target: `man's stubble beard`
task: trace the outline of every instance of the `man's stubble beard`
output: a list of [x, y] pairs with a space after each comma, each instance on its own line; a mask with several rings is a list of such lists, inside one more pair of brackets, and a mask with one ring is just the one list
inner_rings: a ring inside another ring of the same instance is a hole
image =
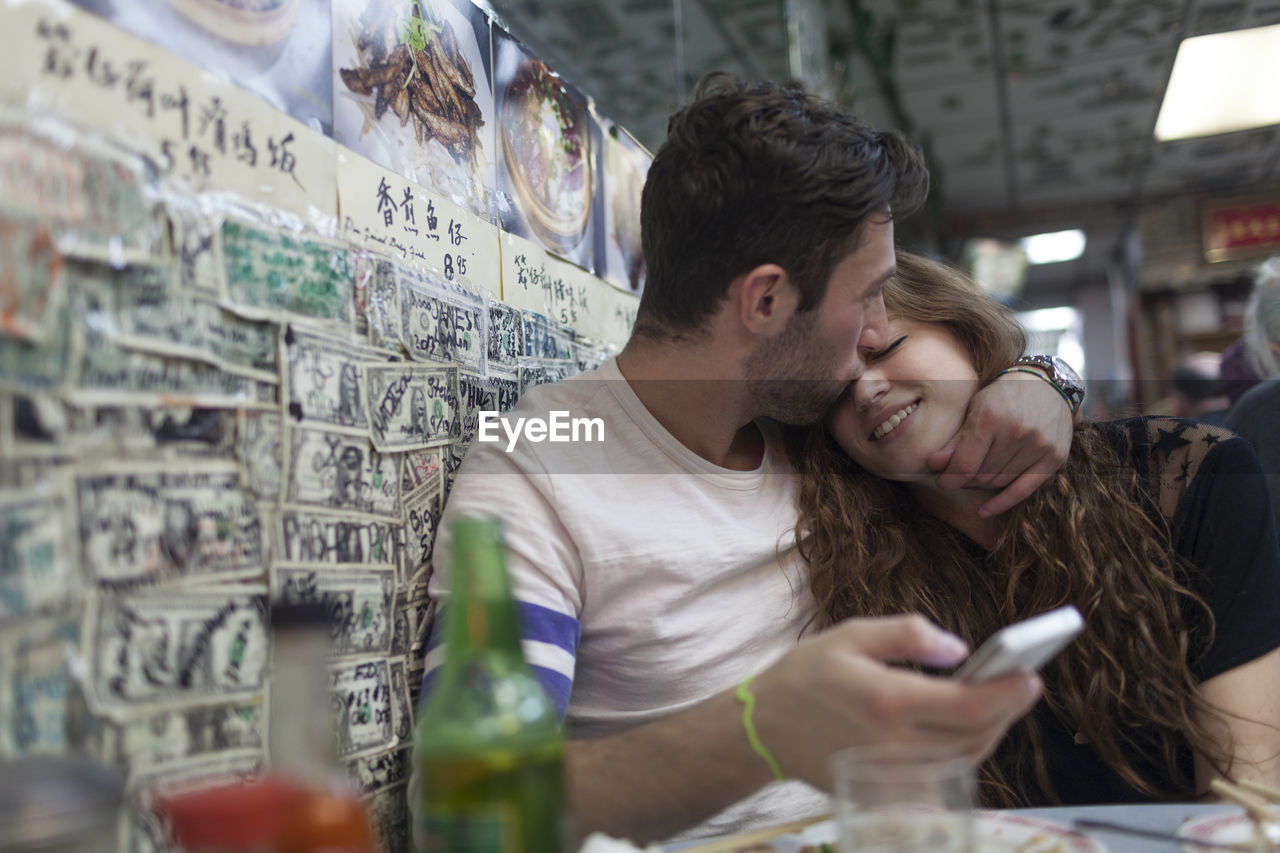
[[820, 336], [817, 321], [817, 309], [794, 313], [780, 336], [764, 342], [748, 356], [745, 365], [749, 397], [756, 417], [765, 416], [786, 424], [801, 426], [815, 423], [821, 419], [843, 390], [845, 380], [833, 375], [840, 369], [834, 347]]

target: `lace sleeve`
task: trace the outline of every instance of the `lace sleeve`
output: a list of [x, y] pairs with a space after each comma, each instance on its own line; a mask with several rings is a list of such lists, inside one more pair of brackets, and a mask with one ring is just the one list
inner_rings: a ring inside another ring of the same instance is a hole
[[1196, 421], [1166, 417], [1136, 418], [1130, 429], [1132, 440], [1131, 452], [1145, 454], [1146, 459], [1133, 459], [1139, 471], [1145, 470], [1149, 492], [1166, 521], [1172, 523], [1181, 500], [1213, 448], [1221, 442], [1235, 437], [1233, 433], [1221, 427]]

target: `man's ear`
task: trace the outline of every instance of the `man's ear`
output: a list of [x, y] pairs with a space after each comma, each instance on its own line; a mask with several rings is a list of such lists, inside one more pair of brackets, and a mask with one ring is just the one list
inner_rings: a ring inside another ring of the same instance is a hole
[[736, 298], [736, 306], [740, 320], [745, 329], [754, 334], [768, 336], [779, 334], [799, 305], [800, 295], [783, 268], [776, 264], [769, 263], [755, 267], [739, 278], [731, 289]]

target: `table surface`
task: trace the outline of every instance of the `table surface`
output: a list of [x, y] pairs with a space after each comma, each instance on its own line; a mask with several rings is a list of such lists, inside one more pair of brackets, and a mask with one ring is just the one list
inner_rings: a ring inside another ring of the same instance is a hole
[[[1025, 815], [1053, 821], [1068, 826], [1077, 818], [1101, 820], [1160, 832], [1175, 833], [1181, 825], [1189, 819], [1217, 812], [1239, 811], [1238, 806], [1188, 803], [1184, 804], [1152, 804], [1075, 806], [1011, 810], [1010, 814]], [[1087, 833], [1098, 840], [1114, 853], [1182, 853], [1182, 849], [1176, 843], [1142, 838], [1099, 830], [1091, 830]], [[677, 851], [693, 842], [666, 846], [667, 851]], [[702, 838], [699, 843], [711, 840]]]
[[[1179, 827], [1189, 819], [1212, 813], [1239, 811], [1239, 806], [1195, 804], [1136, 804], [1122, 805], [1075, 806], [1016, 810], [1010, 812], [1054, 821], [1069, 826], [1073, 820], [1081, 818], [1101, 820], [1161, 832], [1176, 833]], [[1125, 834], [1111, 833], [1104, 830], [1089, 830], [1087, 834], [1097, 839], [1111, 851], [1127, 853], [1180, 853], [1181, 847], [1172, 842], [1145, 839]]]

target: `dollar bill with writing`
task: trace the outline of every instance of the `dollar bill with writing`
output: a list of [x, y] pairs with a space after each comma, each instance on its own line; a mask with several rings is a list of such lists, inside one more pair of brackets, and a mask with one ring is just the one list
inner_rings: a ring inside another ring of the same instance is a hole
[[80, 684], [72, 668], [77, 657], [81, 634], [79, 609], [73, 608], [63, 612], [19, 620], [8, 620], [0, 634], [0, 661], [4, 662], [0, 682], [0, 758], [13, 758], [30, 755], [64, 755], [79, 747], [77, 732], [83, 733], [88, 716]]
[[443, 510], [443, 470], [436, 480], [423, 486], [405, 498], [406, 527], [405, 576], [402, 581], [406, 584], [415, 582], [419, 575], [429, 570], [431, 555], [436, 533]]
[[35, 118], [29, 111], [0, 110], [0, 207], [18, 216], [57, 224], [64, 252], [118, 264], [163, 257], [165, 244], [155, 170], [143, 156], [46, 114]]
[[367, 364], [363, 366], [368, 404], [370, 433], [373, 444], [384, 452], [415, 450], [456, 440], [461, 436], [458, 376], [458, 368], [407, 363]]
[[50, 319], [38, 341], [0, 334], [0, 389], [22, 392], [55, 391], [70, 385], [75, 380], [72, 373], [75, 363], [73, 348], [81, 322], [80, 303], [72, 278], [77, 264], [68, 262], [63, 271], [63, 296], [46, 306]]
[[347, 777], [354, 788], [363, 798], [387, 788], [408, 783], [411, 773], [411, 747], [399, 747], [387, 751], [356, 758], [346, 763]]
[[381, 361], [387, 359], [387, 353], [336, 338], [289, 327], [283, 338], [287, 405], [290, 416], [294, 421], [322, 424], [333, 429], [364, 433], [369, 427], [361, 366], [361, 361]]
[[236, 452], [243, 484], [259, 500], [278, 501], [283, 481], [283, 428], [282, 416], [278, 410], [239, 410], [237, 414], [236, 431]]
[[398, 275], [394, 261], [363, 252], [356, 256], [356, 330], [368, 333], [371, 345], [398, 353], [400, 346], [400, 315]]
[[413, 491], [433, 479], [441, 468], [441, 451], [440, 447], [435, 447], [405, 452], [402, 468], [402, 493], [406, 494]]
[[352, 328], [354, 272], [349, 250], [339, 245], [253, 225], [235, 220], [226, 220], [221, 229], [222, 253], [225, 263], [228, 297], [237, 311], [257, 316], [276, 316], [281, 312], [300, 314], [332, 322], [344, 328]]
[[401, 340], [413, 359], [453, 363], [477, 372], [485, 372], [487, 360], [487, 311], [481, 298], [461, 291], [436, 278], [400, 268]]
[[378, 853], [400, 853], [414, 849], [412, 837], [411, 821], [407, 797], [408, 785], [393, 785], [377, 791], [365, 799], [378, 846]]
[[288, 460], [284, 503], [319, 507], [398, 519], [401, 515], [399, 455], [382, 453], [372, 446], [367, 435], [354, 435], [304, 427], [288, 427]]
[[274, 600], [284, 603], [317, 603], [326, 606], [330, 616], [330, 657], [388, 653], [394, 627], [392, 611], [395, 585], [394, 570], [355, 566], [301, 565], [275, 564], [271, 570], [271, 587]]
[[164, 463], [121, 465], [76, 474], [75, 489], [79, 507], [83, 566], [88, 576], [101, 584], [122, 584], [171, 579], [198, 580], [262, 576], [266, 569], [264, 537], [255, 499], [241, 487], [239, 473], [233, 463], [209, 462], [183, 470], [167, 470]]
[[105, 724], [108, 734], [103, 741], [102, 760], [120, 768], [129, 779], [143, 773], [150, 774], [163, 767], [200, 761], [216, 754], [230, 751], [247, 750], [259, 753], [265, 750], [267, 741], [266, 704], [262, 696], [253, 696], [236, 701], [148, 712], [144, 709], [120, 722]]
[[38, 610], [69, 604], [78, 598], [80, 590], [74, 519], [70, 501], [60, 488], [33, 490], [6, 490], [0, 497], [0, 624]]
[[176, 707], [247, 698], [262, 693], [267, 674], [268, 646], [266, 623], [267, 595], [250, 587], [223, 587], [198, 590], [165, 590], [100, 596], [89, 608], [86, 652], [92, 675], [92, 696], [100, 713], [115, 719], [153, 706]]
[[515, 373], [519, 359], [525, 354], [524, 323], [519, 309], [495, 299], [490, 298], [487, 304], [488, 318], [487, 349], [487, 363], [489, 372]]
[[344, 759], [371, 752], [379, 752], [397, 745], [399, 741], [396, 730], [397, 702], [392, 688], [389, 661], [383, 657], [345, 663], [329, 668], [331, 705], [334, 715], [339, 757]]
[[372, 564], [398, 567], [403, 549], [404, 528], [400, 521], [283, 507], [276, 514], [276, 535], [273, 547], [277, 559], [285, 562], [334, 565], [349, 564]]
[[226, 299], [225, 265], [221, 255], [221, 242], [217, 238], [221, 228], [222, 218], [216, 211], [216, 202], [204, 195], [192, 196], [178, 191], [170, 184], [163, 187], [165, 210], [171, 222], [175, 257], [178, 267], [178, 283], [184, 291], [219, 301]]
[[54, 235], [47, 225], [0, 216], [0, 334], [32, 343], [39, 343], [47, 338], [54, 315], [53, 308], [63, 296], [62, 276], [64, 260], [56, 245]]

